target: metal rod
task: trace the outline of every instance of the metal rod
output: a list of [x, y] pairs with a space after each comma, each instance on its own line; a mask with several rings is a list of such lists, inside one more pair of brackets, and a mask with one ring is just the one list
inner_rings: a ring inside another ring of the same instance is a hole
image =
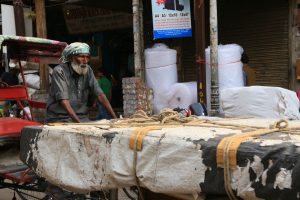
[[140, 49], [141, 65], [141, 78], [144, 83], [145, 81], [145, 67], [144, 50], [144, 26], [143, 9], [144, 11], [143, 4], [143, 0], [140, 0], [139, 7], [139, 12], [140, 28], [140, 47], [141, 51]]
[[197, 82], [197, 86], [198, 102], [205, 103], [207, 106], [206, 97], [206, 82], [205, 75], [206, 77], [205, 61], [204, 63], [205, 57], [205, 1], [203, 0], [195, 0], [194, 5], [194, 12], [196, 28], [196, 52], [197, 58], [196, 56], [197, 68], [197, 77], [198, 75]]
[[217, 0], [210, 0], [210, 47], [211, 73], [211, 111], [210, 115], [215, 116], [219, 115], [220, 114], [219, 109], [219, 94], [218, 67], [218, 31], [217, 10]]

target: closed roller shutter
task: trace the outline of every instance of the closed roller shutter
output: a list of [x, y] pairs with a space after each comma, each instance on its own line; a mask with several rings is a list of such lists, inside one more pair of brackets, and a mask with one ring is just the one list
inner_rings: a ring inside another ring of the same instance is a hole
[[218, 1], [219, 5], [218, 4], [219, 43], [222, 44], [236, 43], [242, 46], [247, 53], [250, 60], [249, 65], [255, 69], [257, 85], [276, 86], [287, 88], [289, 87], [288, 75], [289, 67], [289, 30], [288, 26], [289, 10], [289, 5], [287, 0], [242, 0], [226, 0], [222, 1]]
[[198, 76], [197, 71], [196, 61], [195, 54], [195, 41], [194, 37], [192, 38], [184, 38], [182, 41], [182, 58], [181, 58], [183, 74], [183, 82], [196, 81]]

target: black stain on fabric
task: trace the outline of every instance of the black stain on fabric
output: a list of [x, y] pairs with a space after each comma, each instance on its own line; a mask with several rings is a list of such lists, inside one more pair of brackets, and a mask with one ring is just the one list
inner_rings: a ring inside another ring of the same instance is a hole
[[102, 137], [106, 139], [106, 143], [107, 143], [111, 144], [117, 133], [118, 135], [118, 132], [107, 132], [103, 134], [102, 133]]

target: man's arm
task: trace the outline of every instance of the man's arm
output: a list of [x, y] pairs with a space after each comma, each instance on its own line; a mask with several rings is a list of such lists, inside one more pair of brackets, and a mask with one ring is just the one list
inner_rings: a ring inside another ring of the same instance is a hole
[[98, 98], [99, 102], [103, 105], [113, 118], [117, 118], [117, 117], [112, 108], [111, 105], [106, 97], [104, 93], [103, 93], [99, 95]]
[[74, 122], [79, 123], [80, 123], [80, 121], [78, 117], [74, 111], [70, 104], [70, 101], [65, 99], [60, 101], [61, 104], [67, 112], [70, 117]]

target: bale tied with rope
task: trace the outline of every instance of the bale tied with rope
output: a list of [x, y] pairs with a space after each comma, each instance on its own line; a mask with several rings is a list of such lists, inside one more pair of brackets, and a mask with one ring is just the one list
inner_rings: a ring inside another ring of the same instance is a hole
[[[146, 188], [154, 192], [177, 195], [182, 194], [198, 197], [214, 195], [227, 196], [231, 199], [297, 199], [297, 194], [300, 190], [298, 182], [300, 178], [300, 122], [276, 119], [234, 118], [184, 117], [172, 110], [164, 110], [159, 115], [149, 116], [144, 111], [139, 111], [128, 118], [77, 124], [73, 123], [63, 124], [53, 124], [37, 128], [27, 127], [23, 130], [22, 137], [26, 138], [20, 146], [25, 149], [22, 160], [50, 182], [55, 183], [59, 182], [60, 186], [72, 191], [86, 191], [135, 186]], [[68, 168], [68, 172], [61, 176], [63, 170]], [[29, 145], [24, 141], [32, 141]], [[94, 163], [89, 165], [85, 163]]]

